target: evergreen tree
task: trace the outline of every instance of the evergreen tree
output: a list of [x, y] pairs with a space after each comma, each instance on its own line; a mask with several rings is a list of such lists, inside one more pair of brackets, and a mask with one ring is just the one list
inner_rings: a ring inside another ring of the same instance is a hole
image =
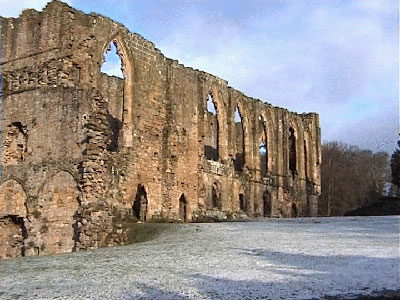
[[[397, 186], [399, 186], [400, 184], [400, 149], [397, 149], [396, 149], [392, 155], [391, 158], [391, 167], [392, 183]], [[400, 139], [398, 142], [398, 147], [400, 148]]]

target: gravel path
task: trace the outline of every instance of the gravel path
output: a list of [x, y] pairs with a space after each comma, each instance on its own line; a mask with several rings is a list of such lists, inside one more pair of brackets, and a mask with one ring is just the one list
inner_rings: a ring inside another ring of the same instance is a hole
[[200, 224], [164, 224], [170, 229], [152, 241], [124, 246], [70, 254], [5, 260], [0, 262], [0, 299], [231, 299], [316, 299], [324, 296], [359, 294], [369, 294], [375, 291], [390, 290], [399, 290], [399, 233], [400, 217], [349, 217], [343, 218], [272, 219], [256, 222]]

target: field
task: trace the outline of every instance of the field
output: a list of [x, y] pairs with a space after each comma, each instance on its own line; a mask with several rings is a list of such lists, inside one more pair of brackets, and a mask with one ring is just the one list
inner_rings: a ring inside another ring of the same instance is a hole
[[399, 290], [399, 233], [400, 217], [348, 217], [338, 218], [270, 219], [251, 222], [200, 224], [160, 224], [162, 231], [151, 240], [126, 246], [100, 249], [93, 251], [43, 257], [29, 257], [18, 259], [0, 261], [0, 299], [7, 299], [293, 299], [317, 299], [334, 296], [347, 299], [355, 295], [366, 295], [389, 290]]

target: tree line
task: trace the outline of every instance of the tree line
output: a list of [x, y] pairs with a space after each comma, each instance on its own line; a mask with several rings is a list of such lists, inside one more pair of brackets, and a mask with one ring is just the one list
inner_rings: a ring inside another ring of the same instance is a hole
[[359, 149], [358, 147], [339, 142], [329, 142], [321, 145], [322, 154], [321, 177], [321, 195], [319, 203], [319, 216], [340, 216], [347, 212], [360, 207], [372, 204], [378, 200], [382, 193], [383, 188], [386, 183], [390, 181], [389, 155], [385, 152], [379, 152], [373, 153], [372, 151]]
[[400, 196], [400, 192], [399, 188], [400, 184], [400, 139], [397, 144], [399, 146], [398, 147], [394, 152], [391, 157], [391, 173], [392, 179], [391, 183], [396, 186], [397, 190], [397, 195]]

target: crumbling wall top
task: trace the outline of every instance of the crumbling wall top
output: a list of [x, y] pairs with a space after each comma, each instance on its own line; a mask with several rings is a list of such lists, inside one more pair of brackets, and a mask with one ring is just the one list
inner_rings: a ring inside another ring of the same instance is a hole
[[[175, 60], [165, 57], [160, 50], [156, 48], [155, 44], [136, 33], [132, 33], [122, 24], [100, 14], [94, 13], [86, 14], [59, 0], [53, 0], [46, 5], [42, 12], [31, 9], [24, 10], [18, 18], [2, 18], [2, 56], [1, 60], [4, 70], [8, 69], [7, 64], [17, 60], [26, 59], [25, 65], [31, 64], [31, 60], [42, 53], [50, 51], [55, 58], [74, 54], [78, 59], [77, 66], [83, 70], [82, 77], [89, 77], [100, 69], [102, 61], [102, 50], [116, 37], [125, 42], [129, 53], [134, 47], [145, 53], [149, 53], [149, 57], [159, 64], [163, 64], [189, 72], [206, 82], [211, 82], [215, 85], [227, 89], [238, 97], [243, 97], [250, 101], [260, 102], [269, 109], [277, 109], [289, 114], [303, 119], [314, 118], [315, 113], [303, 113], [299, 114], [246, 95], [230, 86], [227, 81], [207, 72], [187, 67]], [[27, 42], [23, 46], [15, 44], [14, 39], [21, 39], [22, 33]], [[132, 70], [135, 64], [131, 57]], [[87, 82], [93, 82], [93, 79], [87, 78]], [[93, 66], [84, 66], [92, 62]], [[45, 39], [40, 37], [44, 35], [48, 37]], [[8, 67], [15, 69], [15, 65]], [[33, 43], [35, 39], [39, 43]], [[83, 39], [83, 41], [76, 40]]]

